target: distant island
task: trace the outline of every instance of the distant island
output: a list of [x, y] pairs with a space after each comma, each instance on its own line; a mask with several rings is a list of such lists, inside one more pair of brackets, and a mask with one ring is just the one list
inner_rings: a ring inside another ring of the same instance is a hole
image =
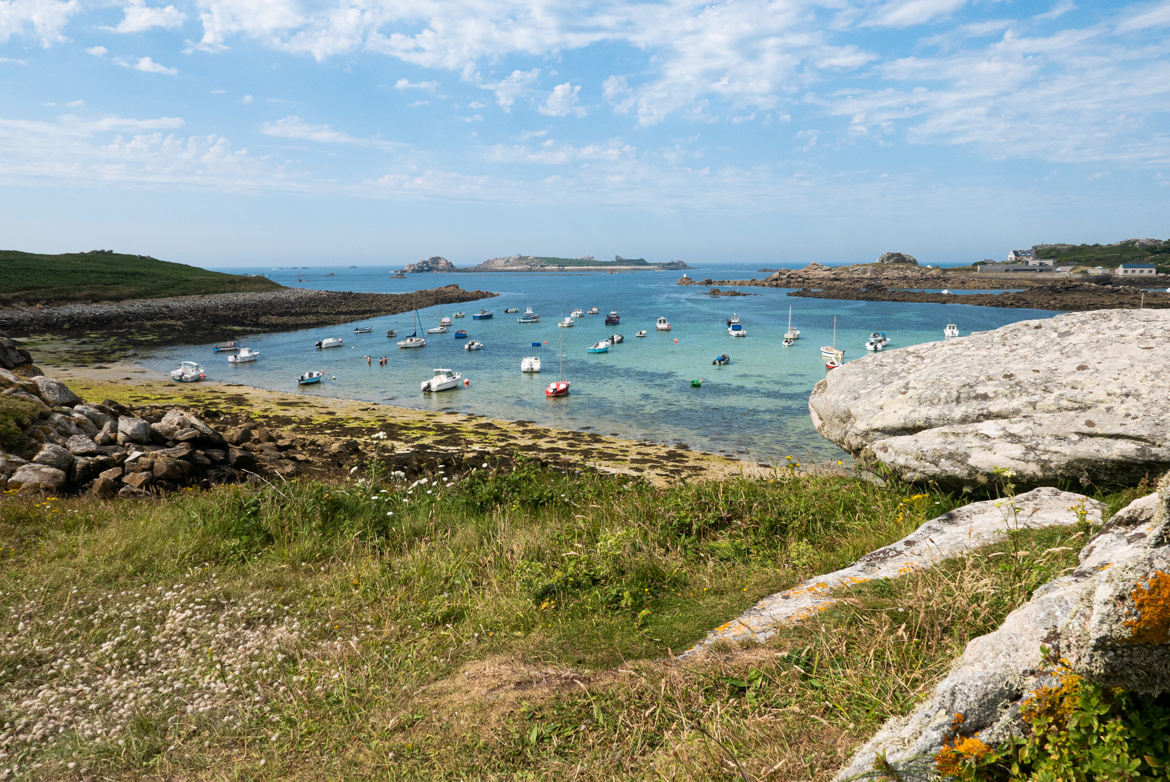
[[587, 271], [683, 270], [691, 268], [681, 260], [652, 263], [643, 258], [626, 258], [616, 255], [613, 261], [602, 261], [590, 256], [576, 258], [518, 255], [493, 258], [471, 267], [457, 267], [444, 257], [433, 256], [408, 265], [401, 269], [401, 273], [466, 272], [547, 272], [571, 270]]

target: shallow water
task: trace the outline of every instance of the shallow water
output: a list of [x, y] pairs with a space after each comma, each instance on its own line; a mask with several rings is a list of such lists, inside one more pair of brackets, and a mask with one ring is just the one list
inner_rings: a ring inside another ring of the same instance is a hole
[[[681, 272], [481, 274], [420, 274], [394, 280], [386, 268], [230, 269], [262, 274], [291, 287], [398, 293], [456, 283], [465, 289], [493, 290], [499, 297], [458, 305], [467, 317], [455, 320], [448, 335], [426, 335], [427, 348], [403, 351], [394, 343], [415, 330], [412, 312], [345, 325], [259, 335], [239, 341], [262, 352], [258, 361], [233, 367], [208, 344], [157, 349], [143, 359], [144, 365], [165, 373], [186, 358], [201, 361], [209, 378], [282, 391], [366, 400], [422, 409], [461, 412], [673, 444], [779, 464], [789, 455], [806, 462], [839, 458], [842, 452], [814, 432], [807, 408], [808, 394], [825, 372], [818, 347], [833, 343], [833, 318], [837, 318], [836, 343], [851, 361], [867, 355], [864, 344], [871, 330], [885, 331], [892, 341], [887, 350], [942, 338], [943, 325], [954, 321], [963, 334], [1057, 314], [1050, 311], [974, 307], [960, 303], [918, 304], [788, 298], [784, 289], [744, 288], [745, 297], [710, 297], [701, 286], [677, 286]], [[470, 385], [433, 395], [422, 395], [419, 386], [438, 366], [459, 371]], [[751, 266], [713, 266], [689, 270], [691, 278], [747, 279], [766, 276]], [[572, 381], [570, 396], [547, 400], [542, 389], [558, 377], [562, 337], [564, 377]], [[573, 328], [558, 328], [555, 323], [574, 308], [600, 307], [602, 315], [581, 317]], [[309, 369], [322, 369], [332, 380], [317, 386], [297, 387], [295, 377]], [[586, 354], [585, 347], [616, 332], [626, 337], [606, 354]], [[539, 324], [517, 324], [517, 315], [502, 313], [509, 306], [534, 308], [543, 318]], [[457, 309], [449, 306], [418, 311], [424, 329]], [[790, 307], [801, 338], [789, 349], [781, 345]], [[520, 361], [526, 355], [541, 355], [544, 370], [538, 375], [521, 374]], [[469, 353], [452, 334], [461, 327], [486, 347]], [[724, 319], [738, 312], [748, 337], [729, 337]], [[313, 343], [326, 337], [344, 337], [343, 348], [317, 351]], [[604, 314], [612, 309], [622, 314], [619, 327], [604, 326]], [[471, 315], [484, 307], [496, 313], [491, 321], [472, 320]], [[718, 368], [710, 362], [722, 352], [731, 355], [732, 364]], [[673, 330], [657, 333], [654, 320], [668, 317]], [[371, 325], [373, 334], [352, 334], [354, 325]], [[399, 331], [395, 340], [384, 337], [390, 327]], [[389, 366], [378, 366], [377, 357], [388, 356]], [[645, 338], [634, 338], [639, 329], [648, 330]]]

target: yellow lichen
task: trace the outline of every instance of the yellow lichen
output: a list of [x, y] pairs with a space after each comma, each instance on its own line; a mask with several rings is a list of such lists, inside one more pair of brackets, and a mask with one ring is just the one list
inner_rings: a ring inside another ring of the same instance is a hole
[[1161, 644], [1170, 640], [1170, 574], [1159, 571], [1155, 571], [1148, 580], [1135, 586], [1130, 596], [1132, 601], [1134, 616], [1123, 623], [1131, 629], [1130, 644]]

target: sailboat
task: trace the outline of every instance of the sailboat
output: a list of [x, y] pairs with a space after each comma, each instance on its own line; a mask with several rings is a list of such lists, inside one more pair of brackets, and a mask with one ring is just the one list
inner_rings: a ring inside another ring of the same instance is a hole
[[786, 346], [790, 345], [799, 338], [800, 333], [798, 329], [794, 329], [791, 322], [792, 318], [792, 309], [790, 305], [788, 316], [788, 326], [784, 336], [783, 344]]
[[834, 368], [840, 365], [843, 360], [845, 350], [840, 350], [835, 348], [836, 323], [837, 319], [834, 315], [833, 324], [833, 337], [831, 346], [821, 346], [820, 350], [822, 357], [826, 362], [826, 368]]
[[560, 361], [559, 375], [560, 379], [552, 382], [546, 387], [545, 391], [546, 397], [551, 398], [569, 395], [570, 382], [564, 378], [563, 368], [564, 350], [563, 346], [564, 334], [563, 329], [560, 333], [561, 337], [560, 342], [560, 351], [559, 355]]
[[418, 336], [418, 330], [421, 325], [416, 308], [414, 312], [416, 326], [414, 331], [410, 336], [403, 340], [396, 342], [400, 348], [421, 348], [426, 346], [426, 339]]

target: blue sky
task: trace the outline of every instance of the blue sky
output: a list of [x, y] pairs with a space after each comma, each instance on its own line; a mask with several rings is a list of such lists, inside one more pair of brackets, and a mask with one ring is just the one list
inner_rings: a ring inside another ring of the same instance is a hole
[[0, 0], [0, 247], [45, 252], [110, 248], [206, 266], [403, 263], [438, 253], [463, 266], [510, 253], [752, 263], [871, 261], [887, 249], [909, 252], [925, 263], [970, 262], [1041, 242], [1108, 242], [1139, 236], [1170, 238], [1170, 0], [1130, 3], [991, 0], [644, 0], [193, 0]]

